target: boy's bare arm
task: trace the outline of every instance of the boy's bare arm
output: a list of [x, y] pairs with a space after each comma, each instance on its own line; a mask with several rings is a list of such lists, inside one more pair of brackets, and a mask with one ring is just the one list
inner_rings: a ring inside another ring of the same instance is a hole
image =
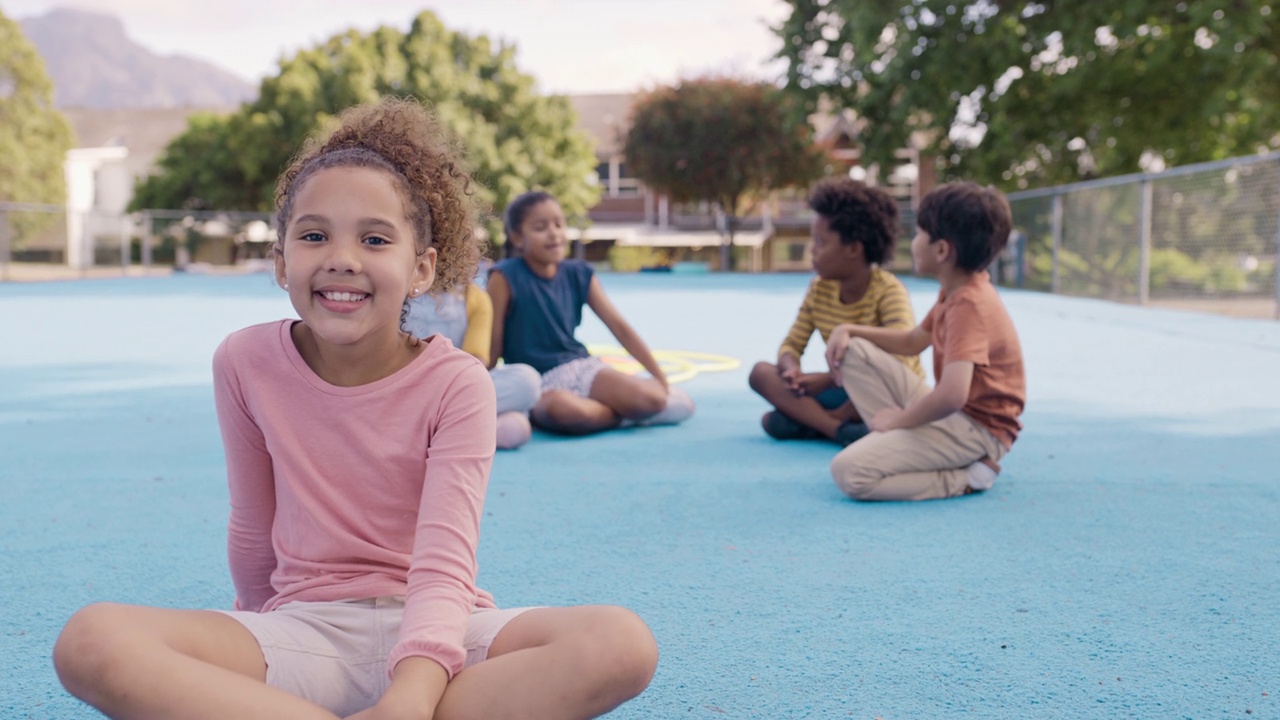
[[832, 371], [838, 371], [850, 341], [856, 337], [862, 337], [889, 353], [906, 356], [917, 355], [931, 344], [931, 334], [919, 325], [909, 330], [852, 324], [842, 324], [834, 328], [827, 341], [826, 358]]
[[967, 401], [974, 371], [974, 363], [967, 361], [956, 361], [945, 365], [937, 384], [932, 391], [904, 409], [893, 407], [884, 408], [867, 421], [868, 428], [878, 432], [916, 427], [942, 419], [962, 409]]

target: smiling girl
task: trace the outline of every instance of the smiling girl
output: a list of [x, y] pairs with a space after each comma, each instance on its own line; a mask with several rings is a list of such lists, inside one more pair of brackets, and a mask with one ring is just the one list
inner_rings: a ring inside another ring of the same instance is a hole
[[112, 718], [406, 718], [595, 718], [644, 690], [658, 659], [653, 637], [638, 616], [615, 606], [497, 609], [491, 596], [476, 586], [479, 523], [495, 447], [495, 390], [482, 363], [438, 335], [421, 341], [400, 330], [406, 300], [429, 291], [448, 291], [473, 276], [478, 256], [470, 182], [446, 133], [418, 103], [387, 100], [346, 112], [332, 137], [309, 145], [281, 177], [277, 190], [279, 237], [275, 247], [276, 278], [301, 318], [248, 327], [229, 336], [214, 354], [214, 391], [229, 481], [228, 561], [235, 590], [235, 611], [177, 610], [97, 603], [71, 617], [53, 650], [56, 669], [67, 690]]

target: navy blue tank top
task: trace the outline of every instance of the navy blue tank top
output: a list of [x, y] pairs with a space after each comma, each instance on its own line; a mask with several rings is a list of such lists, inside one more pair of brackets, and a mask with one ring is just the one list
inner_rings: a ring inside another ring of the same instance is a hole
[[508, 363], [523, 363], [532, 366], [542, 374], [564, 363], [590, 356], [585, 346], [574, 338], [574, 333], [582, 318], [582, 308], [586, 302], [593, 271], [585, 262], [567, 259], [558, 265], [556, 275], [549, 280], [536, 275], [522, 258], [514, 257], [497, 262], [493, 269], [501, 272], [511, 288], [511, 296], [504, 321], [503, 358]]

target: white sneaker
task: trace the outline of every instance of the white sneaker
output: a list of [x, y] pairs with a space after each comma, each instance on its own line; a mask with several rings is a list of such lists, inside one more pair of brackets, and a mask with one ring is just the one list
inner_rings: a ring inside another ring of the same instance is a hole
[[967, 483], [969, 488], [974, 491], [984, 491], [990, 489], [993, 485], [998, 474], [998, 470], [980, 460], [966, 467]]
[[677, 388], [670, 388], [666, 405], [659, 413], [636, 423], [640, 426], [663, 425], [676, 424], [684, 421], [693, 415], [695, 408], [694, 402], [686, 392]]

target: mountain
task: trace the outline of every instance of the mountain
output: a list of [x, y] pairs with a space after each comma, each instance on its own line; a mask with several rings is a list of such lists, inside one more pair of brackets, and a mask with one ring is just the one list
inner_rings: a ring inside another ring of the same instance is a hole
[[157, 108], [237, 105], [256, 96], [256, 87], [243, 79], [210, 63], [181, 55], [160, 56], [133, 41], [127, 36], [120, 20], [109, 15], [69, 9], [55, 9], [43, 15], [22, 19], [20, 24], [24, 33], [43, 58], [55, 89], [55, 106], [103, 109], [134, 108]]

